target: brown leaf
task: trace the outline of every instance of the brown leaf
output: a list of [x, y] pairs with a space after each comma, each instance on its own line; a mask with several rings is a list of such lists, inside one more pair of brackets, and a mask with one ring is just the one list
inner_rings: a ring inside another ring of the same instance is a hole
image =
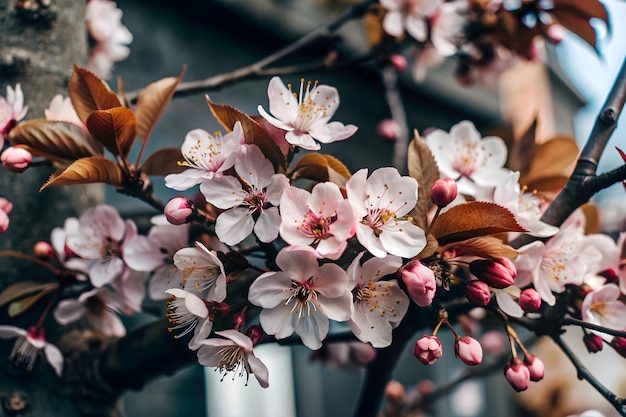
[[58, 171], [52, 175], [48, 181], [39, 189], [41, 191], [48, 187], [54, 186], [72, 185], [94, 183], [105, 183], [113, 185], [121, 185], [123, 180], [122, 170], [113, 161], [101, 156], [93, 156], [84, 158], [77, 160], [64, 170]]
[[554, 186], [561, 183], [560, 179], [565, 179], [569, 178], [578, 157], [579, 151], [573, 138], [566, 136], [557, 136], [552, 139], [540, 145], [536, 146], [531, 164], [528, 172], [520, 177], [520, 184], [526, 185], [531, 189], [546, 190], [545, 186]]
[[157, 151], [150, 155], [145, 161], [141, 168], [141, 172], [147, 175], [165, 175], [173, 173], [179, 173], [185, 170], [187, 168], [177, 163], [184, 160], [180, 148], [165, 148]]
[[533, 157], [535, 147], [537, 122], [537, 116], [530, 125], [515, 141], [509, 154], [508, 163], [508, 167], [513, 171], [520, 171], [521, 175], [525, 175], [528, 171]]
[[291, 145], [287, 141], [285, 137], [286, 131], [275, 126], [268, 122], [266, 119], [259, 115], [255, 115], [251, 118], [260, 125], [266, 132], [278, 147], [284, 156], [287, 156]]
[[588, 44], [596, 49], [597, 36], [595, 30], [591, 25], [588, 18], [570, 10], [554, 10], [553, 13], [560, 24], [570, 31], [578, 36]]
[[88, 118], [86, 124], [91, 134], [107, 148], [112, 154], [127, 156], [133, 144], [136, 134], [135, 126], [136, 122], [135, 116], [132, 110], [124, 107], [117, 107], [111, 109], [94, 111]]
[[414, 138], [409, 145], [408, 152], [408, 160], [407, 162], [409, 174], [412, 178], [416, 179], [419, 185], [418, 199], [415, 208], [408, 214], [413, 218], [413, 222], [422, 229], [426, 229], [428, 212], [433, 205], [430, 195], [430, 190], [433, 184], [440, 176], [436, 162], [430, 150], [426, 144], [421, 138], [417, 130], [414, 130]]
[[600, 233], [600, 213], [598, 207], [593, 203], [587, 203], [583, 205], [582, 204], [581, 209], [585, 217], [585, 228], [584, 232], [586, 235], [591, 234], [595, 234]]
[[558, 17], [560, 12], [564, 10], [568, 11], [586, 18], [589, 20], [592, 18], [597, 18], [602, 20], [607, 24], [609, 24], [608, 15], [606, 8], [599, 0], [587, 0], [583, 1], [577, 0], [553, 0], [553, 8], [551, 11], [554, 15]]
[[231, 106], [213, 103], [206, 95], [207, 102], [212, 113], [217, 120], [226, 130], [230, 132], [237, 121], [241, 123], [244, 134], [246, 144], [254, 144], [259, 147], [266, 158], [271, 161], [277, 173], [284, 173], [286, 170], [286, 159], [278, 146], [264, 129], [248, 115]]
[[59, 287], [57, 283], [45, 283], [30, 281], [21, 281], [10, 285], [3, 290], [0, 294], [0, 307], [18, 298], [26, 296], [33, 293], [47, 290], [48, 292]]
[[19, 124], [9, 132], [9, 138], [12, 143], [18, 145], [25, 145], [35, 156], [42, 156], [53, 161], [62, 162], [72, 161], [83, 157], [101, 155], [103, 154], [103, 146], [92, 138], [87, 132], [77, 125], [67, 122], [42, 120], [30, 120]]
[[444, 252], [454, 248], [462, 250], [463, 255], [478, 256], [485, 258], [497, 259], [505, 257], [511, 259], [512, 259], [519, 255], [519, 251], [508, 245], [498, 238], [493, 236], [478, 236], [480, 237], [471, 238], [463, 241], [450, 243], [442, 247], [439, 251]]
[[367, 43], [371, 47], [375, 47], [381, 42], [385, 35], [385, 33], [382, 27], [382, 23], [385, 12], [383, 7], [379, 5], [373, 5], [363, 18], [363, 21]]
[[299, 178], [309, 179], [320, 182], [330, 181], [335, 183], [340, 186], [344, 186], [351, 175], [347, 168], [337, 159], [330, 155], [312, 152], [306, 154], [297, 161], [290, 175], [293, 181]]
[[86, 124], [87, 119], [92, 112], [98, 110], [104, 110], [121, 106], [120, 102], [115, 93], [112, 92], [102, 80], [92, 73], [75, 65], [74, 70], [70, 78], [68, 89], [69, 95], [73, 106], [78, 116], [82, 122]]
[[488, 235], [505, 232], [525, 232], [526, 230], [518, 224], [513, 214], [507, 209], [494, 203], [474, 201], [462, 204], [452, 207], [445, 212], [439, 215], [430, 231], [437, 239], [440, 245], [444, 246], [453, 242], [458, 242], [475, 237]]
[[156, 123], [166, 107], [172, 98], [177, 86], [181, 82], [187, 68], [183, 67], [181, 74], [177, 77], [171, 77], [165, 78], [150, 84], [146, 88], [142, 90], [138, 98], [135, 113], [137, 121], [137, 134], [143, 143], [147, 142]]

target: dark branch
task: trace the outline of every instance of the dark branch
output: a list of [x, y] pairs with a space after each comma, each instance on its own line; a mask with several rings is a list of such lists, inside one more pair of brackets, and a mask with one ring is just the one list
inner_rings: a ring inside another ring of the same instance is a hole
[[591, 330], [598, 331], [610, 335], [615, 336], [622, 337], [626, 338], [626, 331], [620, 331], [608, 328], [591, 323], [585, 322], [581, 320], [570, 317], [565, 317], [562, 322], [563, 325], [573, 325], [577, 326]]

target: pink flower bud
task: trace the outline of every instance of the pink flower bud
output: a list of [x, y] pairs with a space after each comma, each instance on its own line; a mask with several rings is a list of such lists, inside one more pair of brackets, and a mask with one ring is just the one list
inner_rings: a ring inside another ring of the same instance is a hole
[[482, 361], [483, 355], [483, 351], [481, 346], [479, 342], [475, 339], [469, 336], [464, 336], [457, 339], [455, 343], [455, 355], [460, 359], [466, 364], [470, 366], [479, 365]]
[[401, 278], [406, 286], [410, 297], [418, 306], [423, 307], [430, 305], [434, 297], [436, 289], [436, 281], [433, 271], [428, 267], [417, 260], [413, 260], [406, 264], [400, 271]]
[[496, 330], [491, 330], [483, 334], [480, 339], [481, 346], [489, 353], [494, 354], [500, 353], [504, 349], [505, 343], [505, 338], [504, 334], [500, 331]]
[[391, 119], [383, 119], [377, 126], [377, 132], [380, 137], [387, 141], [391, 142], [397, 140], [397, 131], [398, 133], [397, 125], [395, 121]]
[[597, 335], [591, 333], [587, 333], [583, 338], [584, 343], [589, 353], [596, 353], [602, 350], [603, 346], [603, 342], [602, 338]]
[[490, 303], [491, 293], [489, 286], [485, 282], [478, 280], [472, 280], [466, 284], [465, 295], [469, 301], [479, 306], [486, 306]]
[[32, 156], [30, 152], [23, 148], [13, 146], [15, 147], [10, 147], [5, 150], [0, 157], [1, 162], [5, 169], [12, 172], [17, 173], [21, 173], [25, 171], [29, 166], [32, 161]]
[[416, 341], [414, 352], [415, 357], [421, 362], [426, 365], [432, 364], [441, 357], [443, 353], [440, 341], [436, 336], [429, 336], [425, 335]]
[[482, 281], [486, 283], [490, 286], [497, 289], [502, 289], [512, 285], [517, 274], [516, 268], [512, 261], [506, 258], [501, 258], [497, 261], [487, 260], [475, 260], [470, 263], [470, 271]]
[[0, 210], [0, 233], [5, 233], [9, 226], [9, 218], [6, 212]]
[[52, 246], [47, 242], [43, 241], [38, 241], [33, 247], [33, 251], [36, 256], [41, 259], [51, 259], [54, 255], [54, 250]]
[[11, 202], [5, 198], [1, 197], [0, 198], [0, 211], [2, 211], [6, 213], [7, 214], [12, 210], [13, 206]]
[[615, 336], [610, 343], [614, 350], [623, 357], [626, 357], [626, 338]]
[[246, 331], [245, 333], [251, 340], [253, 344], [254, 345], [258, 344], [263, 338], [263, 331], [260, 325], [256, 324], [255, 325], [251, 325]]
[[408, 66], [408, 64], [407, 60], [405, 56], [401, 54], [393, 54], [389, 56], [389, 62], [394, 69], [399, 72], [402, 72], [406, 70]]
[[543, 379], [544, 375], [544, 369], [545, 371], [544, 363], [540, 359], [533, 355], [528, 354], [525, 358], [524, 363], [527, 367], [529, 371], [530, 381], [539, 381]]
[[530, 313], [537, 311], [541, 305], [542, 300], [538, 292], [535, 289], [530, 288], [523, 290], [519, 297], [518, 302], [519, 305], [525, 312]]
[[451, 178], [446, 177], [446, 178], [437, 179], [433, 184], [430, 191], [430, 195], [432, 200], [436, 205], [440, 207], [444, 207], [450, 204], [457, 196], [458, 192], [458, 188], [456, 182]]
[[405, 397], [405, 390], [403, 385], [399, 382], [395, 380], [390, 380], [387, 384], [384, 392], [387, 399], [392, 402], [398, 404], [403, 402]]
[[190, 218], [194, 211], [195, 207], [192, 201], [184, 197], [180, 196], [171, 199], [166, 205], [164, 211], [165, 216], [168, 222], [174, 225], [179, 225], [187, 223], [190, 221]]
[[598, 273], [598, 274], [606, 279], [605, 284], [613, 283], [619, 285], [619, 276], [618, 271], [614, 268], [608, 268], [604, 270]]
[[504, 371], [506, 379], [515, 391], [520, 392], [526, 390], [528, 387], [530, 379], [530, 372], [528, 368], [522, 361], [517, 358], [513, 358], [511, 362], [506, 365]]

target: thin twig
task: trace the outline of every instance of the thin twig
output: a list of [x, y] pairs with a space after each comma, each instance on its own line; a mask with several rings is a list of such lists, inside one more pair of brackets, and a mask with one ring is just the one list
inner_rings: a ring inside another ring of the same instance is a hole
[[598, 325], [570, 317], [565, 317], [562, 322], [563, 325], [573, 325], [592, 330], [598, 331], [610, 335], [615, 336], [622, 337], [626, 338], [626, 331], [620, 331], [608, 328]]

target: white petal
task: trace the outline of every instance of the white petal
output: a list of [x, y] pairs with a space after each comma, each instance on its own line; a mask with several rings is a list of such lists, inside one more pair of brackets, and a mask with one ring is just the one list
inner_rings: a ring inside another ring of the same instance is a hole
[[260, 314], [260, 322], [263, 329], [267, 334], [274, 335], [278, 340], [290, 336], [295, 331], [295, 315], [290, 313], [290, 307], [282, 304], [274, 308], [268, 309], [263, 309]]
[[76, 321], [83, 317], [86, 311], [84, 305], [76, 300], [73, 299], [69, 300], [61, 300], [54, 311], [54, 316], [56, 321], [62, 325], [66, 325]]
[[248, 300], [253, 304], [262, 307], [266, 309], [273, 308], [286, 301], [290, 294], [285, 291], [291, 287], [291, 278], [288, 273], [282, 272], [267, 272], [256, 278], [249, 288]]
[[27, 330], [14, 326], [4, 325], [0, 325], [0, 338], [12, 338], [19, 337], [23, 336], [27, 334]]
[[319, 349], [322, 345], [321, 341], [326, 337], [329, 329], [329, 320], [323, 313], [319, 311], [312, 312], [310, 316], [304, 317], [298, 320], [295, 331], [301, 338], [303, 344], [313, 350]]
[[524, 312], [516, 301], [505, 291], [494, 291], [497, 302], [499, 307], [508, 315], [512, 317], [522, 317], [524, 314]]
[[254, 232], [261, 242], [268, 243], [273, 241], [277, 238], [279, 231], [279, 227], [281, 223], [281, 218], [277, 207], [270, 207], [260, 214], [254, 227]]
[[[221, 242], [227, 245], [235, 245], [241, 242], [252, 233], [255, 224], [252, 215], [244, 208], [233, 208], [220, 214], [216, 220], [215, 231]], [[277, 229], [275, 233], [279, 233]]]
[[62, 373], [64, 358], [60, 350], [55, 346], [49, 343], [48, 342], [44, 348], [44, 353], [48, 362], [54, 370], [58, 377], [61, 377]]
[[255, 356], [250, 354], [247, 359], [250, 366], [252, 372], [262, 388], [269, 388], [269, 373], [267, 368], [260, 359]]

